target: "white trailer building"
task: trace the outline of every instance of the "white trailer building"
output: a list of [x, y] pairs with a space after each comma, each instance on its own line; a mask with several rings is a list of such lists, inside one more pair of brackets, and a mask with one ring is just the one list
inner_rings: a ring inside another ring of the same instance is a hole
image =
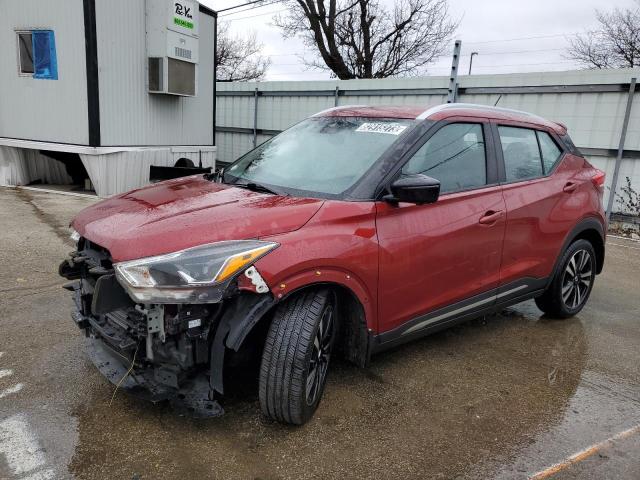
[[180, 157], [190, 159], [195, 166], [214, 167], [215, 161], [215, 56], [216, 13], [192, 0], [0, 0], [0, 101], [0, 185], [26, 185], [33, 182], [63, 184], [84, 183], [88, 177], [100, 197], [125, 191], [149, 183], [149, 166], [173, 166]]

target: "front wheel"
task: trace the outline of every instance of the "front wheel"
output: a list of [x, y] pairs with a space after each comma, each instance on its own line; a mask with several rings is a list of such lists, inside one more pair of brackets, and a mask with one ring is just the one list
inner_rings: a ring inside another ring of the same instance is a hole
[[280, 422], [300, 425], [309, 420], [317, 408], [323, 393], [336, 331], [336, 296], [328, 289], [309, 289], [296, 294], [278, 306], [269, 329], [263, 352], [259, 383], [259, 395], [262, 412], [267, 416]]
[[567, 318], [575, 315], [581, 311], [589, 298], [595, 279], [596, 262], [595, 252], [591, 243], [584, 239], [580, 239], [570, 245], [561, 258], [560, 264], [549, 286], [542, 296], [535, 299], [537, 306], [545, 313], [558, 318]]

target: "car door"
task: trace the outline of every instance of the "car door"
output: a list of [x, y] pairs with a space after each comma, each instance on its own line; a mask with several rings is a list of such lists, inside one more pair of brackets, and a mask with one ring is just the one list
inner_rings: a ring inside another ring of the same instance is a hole
[[487, 121], [482, 119], [457, 117], [434, 127], [406, 155], [397, 176], [420, 173], [436, 178], [441, 182], [441, 194], [436, 203], [420, 205], [406, 203], [392, 204], [378, 201], [376, 222], [379, 245], [379, 287], [378, 296], [379, 328], [381, 332], [389, 332], [388, 338], [414, 332], [479, 306], [489, 306], [495, 299], [492, 290], [497, 289], [505, 220], [505, 206], [497, 176], [492, 136]]
[[569, 165], [570, 159], [564, 160], [566, 152], [551, 132], [532, 125], [499, 122], [493, 125], [494, 136], [498, 143], [496, 150], [499, 159], [507, 216], [501, 271], [501, 290], [511, 287], [519, 289], [517, 293], [521, 295], [533, 290], [543, 289], [555, 263], [565, 237], [582, 213], [584, 202], [580, 200], [581, 194], [577, 180], [573, 178], [576, 170]]

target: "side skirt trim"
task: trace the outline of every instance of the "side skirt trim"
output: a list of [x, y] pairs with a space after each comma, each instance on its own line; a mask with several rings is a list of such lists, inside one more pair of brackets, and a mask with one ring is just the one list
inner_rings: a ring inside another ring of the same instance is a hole
[[503, 308], [508, 305], [520, 302], [536, 296], [543, 291], [548, 279], [525, 278], [499, 287], [475, 296], [420, 316], [390, 331], [376, 335], [373, 348], [374, 353], [379, 351], [427, 334], [457, 322], [473, 318], [480, 314], [486, 314], [496, 308]]
[[[519, 286], [478, 301], [458, 308], [445, 313], [440, 314], [422, 321], [402, 332], [402, 336], [421, 329], [429, 325], [439, 321], [473, 309], [477, 307], [514, 293], [528, 287], [527, 283]], [[493, 292], [498, 292], [496, 288]]]

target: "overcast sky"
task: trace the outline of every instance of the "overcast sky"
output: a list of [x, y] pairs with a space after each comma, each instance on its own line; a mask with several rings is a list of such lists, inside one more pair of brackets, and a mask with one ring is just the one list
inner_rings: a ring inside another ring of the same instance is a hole
[[[449, 0], [451, 16], [462, 21], [454, 38], [462, 40], [461, 73], [467, 73], [469, 66], [469, 56], [472, 51], [478, 52], [473, 61], [473, 72], [479, 74], [558, 70], [568, 70], [577, 68], [576, 64], [563, 57], [568, 36], [595, 27], [595, 8], [606, 9], [632, 7], [636, 4], [631, 0], [540, 0], [529, 2], [518, 0]], [[284, 11], [282, 4], [276, 4], [258, 8], [247, 8], [231, 15], [221, 14], [220, 21], [228, 21], [232, 32], [242, 34], [252, 30], [256, 32], [258, 40], [264, 44], [264, 54], [271, 57], [272, 65], [268, 71], [266, 80], [314, 80], [329, 79], [329, 73], [307, 69], [299, 59], [300, 55], [313, 56], [318, 54], [304, 47], [299, 39], [283, 41], [279, 29], [271, 24], [273, 16]], [[451, 63], [450, 55], [446, 55], [428, 67], [428, 75], [448, 75]], [[201, 0], [202, 3], [216, 10], [243, 3], [249, 0]], [[391, 5], [394, 0], [380, 0]]]

